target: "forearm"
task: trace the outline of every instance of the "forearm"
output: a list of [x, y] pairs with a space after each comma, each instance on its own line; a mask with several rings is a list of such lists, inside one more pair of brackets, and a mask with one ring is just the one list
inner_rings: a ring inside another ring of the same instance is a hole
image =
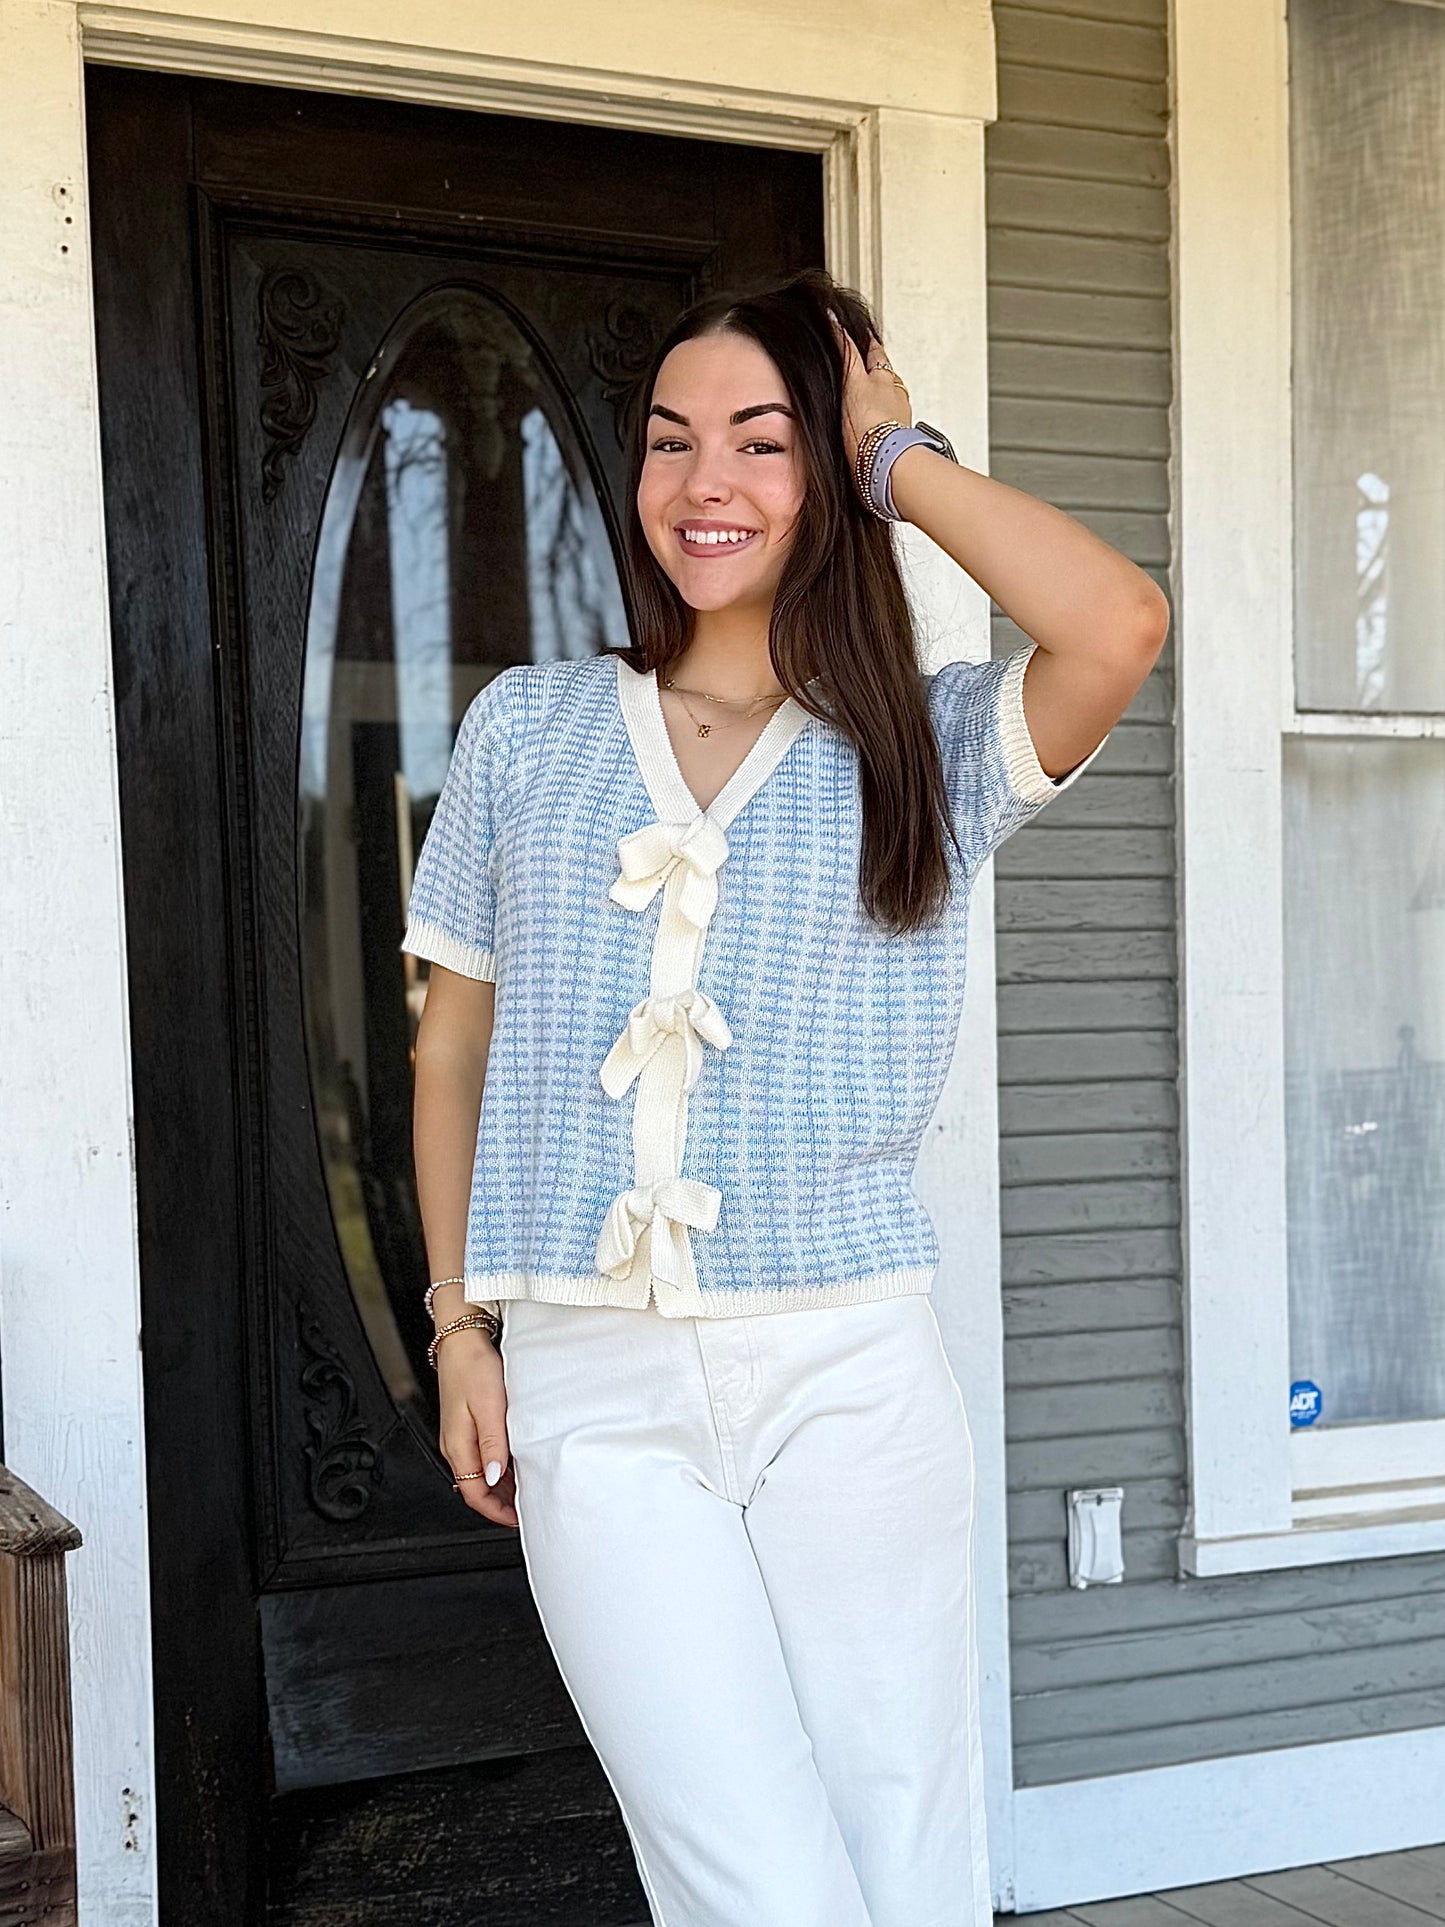
[[1034, 496], [960, 464], [923, 445], [913, 445], [896, 458], [889, 479], [897, 511], [931, 537], [1041, 649], [1057, 656], [1096, 661], [1136, 652], [1140, 637], [1155, 634], [1168, 601], [1145, 571], [1069, 515]]
[[[467, 1228], [475, 1151], [485, 1073], [485, 1055], [424, 1049], [418, 1040], [413, 1138], [417, 1188], [431, 1278], [458, 1278], [464, 1275]], [[462, 1285], [446, 1285], [433, 1296], [433, 1321], [439, 1326], [466, 1309]]]
[[[432, 1279], [463, 1275], [473, 1171], [493, 1017], [492, 991], [433, 964], [416, 1048], [413, 1135], [418, 1192]], [[442, 1453], [453, 1472], [456, 1489], [471, 1509], [495, 1523], [517, 1527], [506, 1427], [506, 1397], [502, 1363], [487, 1331], [470, 1326], [449, 1334], [436, 1355]], [[467, 1309], [461, 1285], [449, 1285], [434, 1294], [433, 1323], [440, 1331]]]

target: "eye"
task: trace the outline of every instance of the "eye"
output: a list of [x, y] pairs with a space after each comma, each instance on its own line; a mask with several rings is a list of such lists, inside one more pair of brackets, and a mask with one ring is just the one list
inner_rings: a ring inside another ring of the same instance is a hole
[[[783, 446], [768, 438], [759, 437], [742, 444], [743, 450], [757, 450], [765, 454], [773, 454], [786, 452]], [[666, 452], [678, 448], [686, 448], [686, 442], [676, 437], [660, 437], [649, 444], [650, 452]]]

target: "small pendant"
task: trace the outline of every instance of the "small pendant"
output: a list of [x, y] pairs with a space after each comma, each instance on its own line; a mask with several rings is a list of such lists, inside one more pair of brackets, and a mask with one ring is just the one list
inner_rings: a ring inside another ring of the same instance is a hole
[[705, 737], [710, 733], [711, 725], [707, 723], [697, 724], [697, 733], [699, 737]]

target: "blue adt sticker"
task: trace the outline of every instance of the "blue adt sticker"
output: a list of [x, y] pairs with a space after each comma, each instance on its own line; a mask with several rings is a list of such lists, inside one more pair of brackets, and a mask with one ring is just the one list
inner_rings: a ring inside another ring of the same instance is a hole
[[1319, 1418], [1322, 1408], [1322, 1396], [1319, 1386], [1312, 1381], [1302, 1380], [1293, 1383], [1290, 1388], [1290, 1422], [1292, 1427], [1310, 1426]]

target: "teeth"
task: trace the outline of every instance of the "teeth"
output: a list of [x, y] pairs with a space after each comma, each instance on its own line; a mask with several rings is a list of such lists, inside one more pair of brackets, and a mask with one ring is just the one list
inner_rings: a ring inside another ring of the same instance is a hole
[[704, 545], [714, 545], [720, 542], [735, 543], [748, 539], [753, 531], [747, 530], [735, 531], [683, 531], [685, 539], [695, 544]]

